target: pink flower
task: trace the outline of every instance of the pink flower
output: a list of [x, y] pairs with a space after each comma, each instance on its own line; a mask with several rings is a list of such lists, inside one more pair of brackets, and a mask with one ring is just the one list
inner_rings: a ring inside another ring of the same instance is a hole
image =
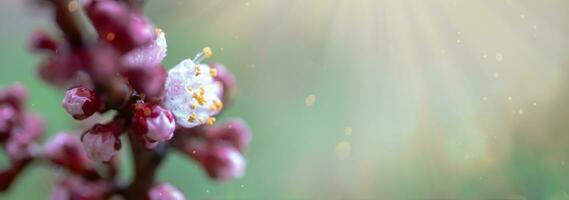
[[152, 200], [185, 200], [183, 193], [173, 186], [167, 183], [162, 183], [155, 186], [150, 190], [149, 195], [149, 199]]
[[121, 147], [121, 142], [119, 136], [122, 131], [112, 124], [105, 124], [107, 125], [99, 124], [95, 125], [82, 136], [82, 142], [85, 150], [90, 158], [94, 161], [102, 162], [106, 162], [110, 161], [113, 156], [117, 154]]
[[63, 100], [62, 105], [68, 113], [78, 120], [81, 120], [89, 117], [99, 110], [102, 104], [94, 91], [82, 86], [78, 86], [72, 88], [67, 91]]

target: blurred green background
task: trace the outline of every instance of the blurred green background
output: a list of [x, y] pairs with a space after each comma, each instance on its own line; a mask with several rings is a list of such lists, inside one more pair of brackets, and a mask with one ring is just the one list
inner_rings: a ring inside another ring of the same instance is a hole
[[[254, 131], [254, 139], [247, 153], [248, 165], [246, 176], [240, 180], [221, 184], [210, 181], [199, 167], [179, 155], [170, 156], [160, 173], [160, 180], [170, 182], [183, 190], [189, 199], [554, 199], [569, 199], [569, 88], [569, 2], [565, 0], [484, 0], [470, 1], [448, 0], [187, 0], [149, 0], [144, 12], [167, 33], [169, 47], [164, 66], [173, 66], [206, 46], [213, 47], [215, 54], [213, 59], [224, 63], [236, 74], [240, 88], [237, 101], [223, 117], [243, 117]], [[29, 109], [43, 114], [48, 120], [48, 137], [61, 130], [73, 130], [76, 124], [60, 107], [63, 92], [46, 85], [37, 79], [35, 69], [42, 56], [27, 52], [27, 37], [38, 27], [54, 30], [48, 12], [19, 0], [1, 0], [0, 8], [0, 86], [16, 81], [27, 85], [30, 92]], [[35, 165], [0, 199], [46, 199], [53, 183], [62, 172]], [[130, 177], [129, 159], [125, 156], [124, 177]]]

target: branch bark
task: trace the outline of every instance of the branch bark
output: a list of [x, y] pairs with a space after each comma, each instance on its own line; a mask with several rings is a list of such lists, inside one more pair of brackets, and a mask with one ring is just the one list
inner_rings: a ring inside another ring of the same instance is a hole
[[132, 133], [128, 133], [128, 136], [132, 152], [132, 155], [134, 163], [134, 177], [130, 185], [126, 189], [123, 194], [126, 200], [144, 200], [148, 199], [148, 192], [155, 183], [155, 178], [157, 170], [164, 159], [166, 155], [166, 146], [164, 143], [160, 144], [155, 148], [150, 150], [145, 148], [142, 143], [137, 141], [136, 136]]

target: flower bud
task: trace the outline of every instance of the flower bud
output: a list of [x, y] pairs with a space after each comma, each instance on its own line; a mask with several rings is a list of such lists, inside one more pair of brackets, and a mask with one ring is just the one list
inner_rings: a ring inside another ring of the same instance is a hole
[[90, 76], [95, 83], [101, 84], [107, 83], [109, 79], [116, 75], [120, 68], [119, 62], [120, 58], [120, 54], [111, 47], [107, 42], [103, 41], [98, 41], [97, 43], [87, 48], [82, 49], [78, 52], [80, 56], [82, 63], [82, 67]]
[[172, 112], [176, 119], [176, 123], [182, 127], [189, 128], [204, 124], [212, 125], [215, 121], [214, 116], [220, 112], [223, 106], [219, 97], [222, 93], [222, 87], [220, 83], [214, 80], [215, 70], [212, 70], [209, 66], [201, 64], [196, 64], [191, 60], [187, 59], [169, 70], [165, 88], [164, 106]]
[[185, 200], [185, 198], [182, 192], [181, 192], [176, 188], [170, 184], [166, 183], [160, 183], [162, 184], [155, 185], [150, 191], [148, 195], [150, 200]]
[[0, 104], [0, 142], [6, 140], [10, 135], [12, 128], [16, 125], [17, 121], [18, 114], [17, 112], [12, 106], [4, 104]]
[[135, 49], [124, 55], [122, 64], [127, 68], [136, 68], [142, 66], [155, 66], [160, 65], [162, 61], [166, 56], [167, 46], [166, 40], [164, 32], [160, 29], [155, 29], [156, 37], [152, 42], [141, 47]]
[[230, 146], [225, 145], [213, 144], [209, 144], [205, 149], [201, 150], [196, 153], [196, 158], [205, 169], [208, 175], [212, 178], [218, 181], [225, 181], [236, 178], [239, 178], [243, 176], [246, 165], [246, 162], [242, 154], [236, 149]]
[[234, 119], [227, 122], [222, 125], [219, 125], [217, 131], [219, 132], [216, 134], [218, 139], [228, 142], [238, 150], [243, 153], [251, 141], [252, 137], [249, 129], [244, 121], [239, 119]]
[[170, 111], [165, 109], [160, 106], [153, 104], [145, 103], [147, 104], [137, 104], [134, 109], [133, 124], [137, 134], [144, 137], [152, 142], [161, 142], [166, 141], [172, 138], [175, 128], [175, 123], [173, 115]]
[[99, 110], [101, 108], [102, 104], [95, 92], [85, 87], [81, 86], [78, 86], [71, 88], [67, 91], [63, 100], [62, 105], [68, 113], [78, 120], [81, 120], [89, 117]]
[[51, 140], [45, 145], [43, 153], [45, 157], [52, 162], [68, 169], [71, 171], [79, 174], [88, 175], [96, 174], [93, 164], [89, 159], [78, 136], [66, 133], [59, 133]]
[[186, 129], [179, 129], [178, 132], [183, 134], [188, 133], [201, 138], [207, 142], [212, 143], [217, 143], [228, 144], [235, 148], [240, 152], [244, 152], [247, 147], [251, 141], [252, 137], [249, 129], [244, 121], [240, 119], [232, 119], [222, 124], [216, 124], [212, 126], [203, 126], [188, 130]]
[[92, 200], [107, 199], [110, 195], [113, 188], [113, 184], [109, 182], [103, 181], [89, 181], [82, 178], [78, 176], [72, 176], [60, 182], [53, 188], [50, 200]]
[[12, 133], [5, 145], [6, 151], [9, 157], [13, 160], [24, 160], [29, 158], [36, 153], [36, 143], [39, 138], [44, 130], [44, 125], [43, 121], [40, 117], [33, 115], [27, 114], [22, 120], [19, 125], [13, 128]]
[[80, 62], [78, 54], [54, 54], [41, 62], [38, 69], [38, 73], [41, 79], [46, 82], [52, 85], [60, 88], [69, 86], [71, 84], [80, 68]]
[[154, 38], [154, 28], [150, 22], [143, 16], [136, 12], [130, 11], [129, 9], [124, 3], [115, 1], [94, 1], [86, 8], [87, 13], [100, 37], [106, 40], [118, 50], [124, 53], [128, 52], [133, 49], [151, 42]]
[[142, 66], [144, 67], [126, 69], [126, 70], [123, 74], [128, 80], [133, 89], [147, 97], [152, 98], [158, 97], [163, 93], [164, 86], [166, 79], [166, 72], [162, 65], [155, 66]]
[[211, 68], [216, 70], [216, 76], [214, 76], [216, 81], [219, 81], [222, 85], [223, 89], [223, 93], [220, 97], [222, 100], [223, 104], [227, 106], [231, 104], [233, 101], [237, 92], [237, 87], [236, 80], [234, 76], [224, 65], [217, 63], [212, 63], [214, 64], [210, 64]]
[[111, 123], [112, 124], [97, 124], [95, 125], [83, 135], [81, 139], [83, 144], [84, 149], [91, 160], [99, 162], [106, 162], [110, 161], [113, 156], [117, 154], [121, 147], [121, 142], [119, 137], [122, 130], [117, 126]]
[[45, 51], [52, 53], [56, 53], [58, 49], [59, 47], [60, 49], [58, 42], [47, 34], [47, 33], [42, 30], [37, 30], [37, 31], [33, 33], [30, 39], [30, 43], [29, 45], [31, 50], [36, 52]]
[[0, 104], [7, 104], [11, 106], [17, 110], [18, 112], [23, 111], [24, 106], [27, 99], [27, 93], [25, 87], [19, 84], [13, 84], [13, 85], [0, 89]]

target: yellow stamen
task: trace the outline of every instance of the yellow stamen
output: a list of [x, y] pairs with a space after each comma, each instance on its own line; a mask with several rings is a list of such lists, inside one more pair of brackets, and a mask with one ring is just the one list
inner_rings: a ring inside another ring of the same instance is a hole
[[205, 47], [205, 49], [204, 47], [202, 51], [203, 53], [205, 58], [210, 58], [213, 54], [213, 53], [210, 47]]
[[158, 28], [155, 29], [155, 34], [157, 35], [161, 35], [159, 34], [163, 33], [162, 29]]
[[192, 112], [188, 119], [188, 121], [192, 123], [195, 122], [196, 118], [196, 116], [195, 112]]
[[206, 124], [209, 125], [213, 125], [215, 123], [216, 119], [217, 118], [212, 117], [208, 117], [206, 121]]
[[152, 112], [151, 111], [149, 108], [144, 108], [143, 111], [144, 111], [144, 115], [146, 116], [150, 116]]
[[201, 73], [201, 69], [199, 64], [196, 64], [195, 69], [196, 67], [195, 72], [195, 76], [199, 76]]
[[205, 91], [203, 88], [200, 88], [200, 93], [194, 92], [192, 96], [198, 103], [198, 104], [203, 106], [206, 102], [205, 95], [204, 97]]
[[217, 100], [214, 100], [213, 103], [215, 107], [219, 110], [223, 108], [223, 103]]
[[212, 77], [216, 77], [217, 75], [217, 69], [213, 68], [210, 69], [210, 74]]

